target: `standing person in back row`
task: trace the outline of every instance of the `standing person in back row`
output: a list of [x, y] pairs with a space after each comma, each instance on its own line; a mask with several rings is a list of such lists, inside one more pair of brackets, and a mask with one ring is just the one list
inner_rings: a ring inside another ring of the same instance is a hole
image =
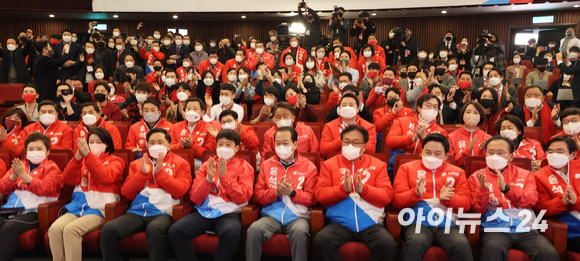
[[331, 19], [329, 19], [328, 30], [331, 31], [331, 35], [333, 39], [338, 37], [342, 43], [346, 43], [343, 45], [348, 48], [348, 36], [350, 25], [350, 21], [343, 17], [345, 10], [343, 7], [337, 7], [334, 13], [331, 14]]
[[[302, 3], [298, 3], [298, 12], [299, 16], [305, 27], [306, 31], [305, 30], [304, 44], [308, 52], [313, 47], [317, 46], [320, 42], [321, 35], [322, 35], [320, 27], [320, 19], [317, 13], [312, 9], [307, 6], [309, 5], [303, 4], [305, 5], [301, 8]], [[302, 13], [302, 8], [306, 9], [308, 12], [308, 14], [305, 19]]]
[[20, 49], [15, 38], [8, 38], [6, 49], [0, 49], [0, 56], [2, 60], [0, 72], [0, 83], [28, 83], [33, 82], [26, 62], [26, 58], [31, 51], [33, 32], [28, 28], [26, 37], [22, 37], [19, 39], [22, 43]]
[[42, 41], [35, 44], [37, 52], [39, 53], [35, 60], [35, 64], [33, 72], [34, 83], [38, 87], [39, 95], [38, 102], [46, 100], [54, 101], [56, 98], [56, 85], [60, 75], [59, 68], [67, 61], [70, 45], [65, 45], [62, 50], [63, 54], [57, 59], [53, 57], [54, 51], [47, 41]]
[[366, 11], [359, 14], [360, 19], [356, 20], [350, 32], [350, 37], [356, 37], [354, 49], [358, 57], [361, 48], [364, 44], [368, 42], [368, 35], [376, 33], [376, 28], [373, 22], [369, 20], [369, 15]]
[[564, 54], [566, 54], [569, 52], [570, 48], [576, 46], [576, 47], [580, 47], [580, 41], [575, 35], [574, 28], [570, 27], [571, 28], [567, 28], [565, 37], [561, 39], [560, 44], [560, 52]]

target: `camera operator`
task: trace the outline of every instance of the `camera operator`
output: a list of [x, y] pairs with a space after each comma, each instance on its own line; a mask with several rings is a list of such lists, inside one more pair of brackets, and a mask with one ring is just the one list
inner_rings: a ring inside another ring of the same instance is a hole
[[410, 26], [406, 26], [405, 28], [404, 26], [404, 37], [403, 42], [402, 40], [400, 44], [401, 48], [401, 55], [402, 64], [406, 65], [410, 63], [413, 59], [417, 58], [417, 52], [419, 48], [419, 44], [418, 39], [414, 38], [411, 36], [413, 32]]
[[355, 22], [350, 33], [350, 37], [356, 37], [354, 48], [357, 55], [357, 57], [362, 46], [368, 42], [368, 35], [376, 33], [376, 28], [373, 22], [369, 20], [370, 15], [366, 12], [359, 13], [359, 19], [355, 20]]
[[345, 10], [343, 7], [336, 7], [334, 13], [331, 14], [331, 19], [329, 20], [328, 29], [331, 33], [333, 39], [339, 36], [342, 42], [347, 44], [344, 46], [348, 46], [348, 34], [350, 26], [350, 22], [348, 19], [344, 19], [343, 17]]
[[[490, 62], [494, 63], [501, 71], [505, 73], [506, 67], [505, 46], [503, 42], [499, 41], [498, 36], [493, 33], [489, 34], [487, 30], [484, 31], [478, 38], [476, 47], [473, 50], [473, 54], [470, 62], [473, 68], [483, 67], [485, 63]], [[473, 76], [477, 76], [477, 70]]]
[[[320, 22], [320, 18], [314, 10], [310, 8], [303, 2], [298, 4], [298, 12], [300, 19], [304, 25], [305, 29], [304, 44], [308, 51], [314, 46], [319, 45], [321, 36]], [[305, 19], [302, 13], [302, 8], [306, 9], [308, 13]]]

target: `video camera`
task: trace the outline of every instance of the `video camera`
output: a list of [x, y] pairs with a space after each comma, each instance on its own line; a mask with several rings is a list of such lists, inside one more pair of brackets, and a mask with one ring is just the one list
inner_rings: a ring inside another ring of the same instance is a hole
[[395, 27], [397, 28], [393, 28], [392, 31], [394, 35], [392, 39], [391, 39], [393, 43], [400, 44], [403, 40], [404, 42], [404, 36], [405, 30], [400, 28], [401, 27]]
[[342, 18], [342, 13], [339, 13], [338, 10], [340, 10], [336, 4], [334, 7], [334, 13], [333, 11], [332, 16], [334, 19], [341, 20]]
[[359, 18], [357, 20], [358, 24], [363, 24], [362, 13], [362, 11], [358, 13]]
[[487, 31], [489, 30], [484, 30], [478, 37], [478, 42], [479, 44], [483, 44], [487, 42], [493, 36]]
[[300, 2], [300, 6], [298, 7], [303, 8], [305, 8], [303, 7], [307, 4], [305, 3], [307, 2], [304, 1]]

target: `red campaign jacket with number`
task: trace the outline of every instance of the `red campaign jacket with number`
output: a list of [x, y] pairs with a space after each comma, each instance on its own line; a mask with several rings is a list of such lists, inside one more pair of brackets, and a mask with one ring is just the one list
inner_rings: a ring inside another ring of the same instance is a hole
[[[146, 138], [147, 134], [150, 130], [148, 124], [142, 119], [141, 121], [134, 124], [131, 127], [128, 134], [125, 145], [125, 149], [132, 150], [136, 148], [143, 149], [147, 149], [147, 143]], [[164, 117], [160, 119], [157, 124], [150, 129], [157, 128], [161, 128], [165, 130], [170, 133], [173, 126], [171, 122], [165, 121]]]
[[[359, 59], [358, 62], [359, 80], [358, 85], [360, 85], [361, 84], [363, 79], [366, 78], [367, 69], [366, 58], [363, 57], [363, 59]], [[386, 69], [386, 65], [384, 60], [379, 57], [380, 56], [373, 55], [371, 58], [371, 63], [377, 63], [379, 64], [381, 69], [378, 73], [378, 75], [382, 75], [383, 71]]]
[[[322, 133], [320, 145], [320, 152], [322, 156], [327, 157], [331, 153], [340, 153], [342, 148], [342, 142], [341, 135], [342, 131], [347, 127], [343, 125], [342, 117], [325, 124], [324, 129]], [[356, 118], [356, 125], [364, 127], [368, 131], [369, 135], [369, 140], [366, 148], [365, 153], [374, 153], [376, 146], [376, 129], [374, 125], [366, 121], [357, 115]]]
[[[459, 209], [462, 208], [464, 213], [468, 212], [471, 206], [471, 196], [464, 170], [445, 162], [438, 168], [434, 170], [428, 169], [423, 165], [422, 160], [418, 160], [401, 165], [397, 172], [393, 185], [395, 189], [392, 203], [394, 207], [400, 210], [407, 208], [411, 208], [416, 211], [419, 208], [424, 208], [423, 214], [425, 217], [428, 213], [427, 209], [433, 209], [437, 208], [442, 209], [446, 214], [448, 208], [452, 208], [454, 214], [451, 221], [455, 222], [458, 218], [457, 214]], [[449, 200], [440, 200], [441, 189], [449, 182], [455, 193]], [[416, 184], [422, 176], [426, 177], [424, 190], [420, 198], [416, 193]]]
[[[558, 136], [562, 136], [561, 135], [570, 137], [571, 138], [574, 136], [570, 136], [566, 134], [566, 133], [562, 131], [563, 132], [560, 132], [552, 136], [550, 139], [552, 139]], [[576, 158], [575, 156], [575, 160], [576, 160], [580, 159], [580, 153], [577, 153]]]
[[209, 123], [204, 121], [201, 118], [190, 132], [188, 126], [188, 122], [184, 120], [173, 125], [170, 133], [172, 138], [171, 145], [171, 149], [184, 149], [182, 145], [180, 144], [180, 140], [186, 138], [191, 137], [193, 141], [192, 145], [188, 149], [193, 151], [197, 159], [201, 159], [203, 151], [208, 150], [216, 150], [216, 141], [214, 137], [210, 135], [207, 129]]
[[532, 160], [542, 160], [546, 159], [546, 155], [541, 145], [538, 141], [532, 139], [524, 138], [520, 143], [518, 147], [514, 152], [514, 157], [517, 158], [526, 158]]
[[302, 69], [300, 65], [295, 65], [297, 64], [293, 65], [289, 68], [288, 69], [289, 73], [288, 75], [288, 79], [293, 78], [294, 78], [293, 82], [296, 83], [298, 83], [298, 81], [300, 78], [300, 74], [302, 73]]
[[[395, 119], [405, 117], [415, 117], [415, 112], [411, 108], [404, 107], [396, 113], [392, 113], [390, 108], [386, 105], [384, 107], [377, 109], [373, 112], [373, 123], [378, 131], [381, 133], [385, 125], [393, 123]], [[374, 93], [374, 89], [370, 92]]]
[[[415, 133], [415, 130], [418, 125], [418, 115], [414, 117], [397, 118], [391, 127], [387, 137], [386, 142], [390, 149], [397, 150], [404, 150], [408, 154], [421, 154], [422, 148], [421, 138], [414, 142], [412, 140]], [[436, 133], [440, 133], [447, 137], [448, 137], [447, 132], [438, 125], [437, 125], [435, 120], [432, 124], [427, 127], [426, 134]]]
[[[279, 66], [282, 67], [287, 67], [283, 58], [286, 53], [290, 52], [294, 58], [295, 64], [297, 66], [302, 70], [305, 62], [308, 55], [308, 52], [299, 45], [295, 48], [289, 47], [281, 53], [280, 58]], [[298, 48], [298, 50], [295, 49]]]
[[21, 133], [21, 139], [16, 147], [16, 156], [18, 157], [25, 150], [24, 145], [25, 141], [29, 134], [35, 132], [40, 132], [50, 137], [51, 143], [51, 150], [58, 149], [66, 149], [73, 150], [73, 129], [67, 125], [63, 122], [57, 119], [55, 123], [51, 124], [45, 131], [40, 122], [37, 122], [27, 126]]
[[151, 66], [151, 70], [154, 71], [152, 67], [155, 60], [161, 60], [162, 66], [163, 66], [165, 59], [165, 53], [156, 51], [153, 49], [150, 50], [150, 52], [146, 52], [146, 48], [141, 48], [140, 52], [140, 56], [141, 58], [146, 60], [146, 66]]
[[[262, 55], [262, 61], [266, 63], [268, 67], [269, 70], [273, 70], [275, 66], [275, 57], [272, 55], [265, 52]], [[247, 57], [247, 61], [249, 65], [249, 69], [253, 71], [257, 71], [256, 67], [258, 63], [258, 55], [259, 54], [255, 53]], [[236, 64], [235, 59], [232, 59]]]
[[[200, 75], [207, 70], [211, 70], [214, 76], [216, 81], [221, 79], [223, 79], [219, 77], [223, 76], [221, 75], [226, 73], [224, 70], [224, 64], [218, 61], [216, 63], [214, 66], [212, 66], [209, 59], [208, 59], [201, 62], [200, 63], [197, 67], [200, 73]], [[219, 72], [220, 72], [220, 76], [216, 77], [218, 73]]]
[[[122, 149], [122, 139], [119, 131], [117, 127], [111, 124], [100, 118], [95, 125], [97, 127], [101, 127], [107, 130], [110, 134], [112, 138], [115, 149]], [[86, 141], [87, 137], [89, 131], [86, 126], [82, 120], [80, 120], [80, 123], [74, 131], [73, 150], [76, 154], [78, 147], [76, 140], [80, 138]]]
[[[492, 137], [479, 128], [473, 133], [469, 131], [463, 126], [462, 127], [448, 135], [448, 138], [451, 146], [450, 147], [449, 155], [455, 157], [455, 160], [459, 166], [463, 166], [467, 158], [471, 156], [486, 156], [485, 146], [480, 146], [482, 141], [491, 139]], [[467, 149], [471, 141], [475, 136], [478, 136], [471, 151]]]
[[[370, 92], [367, 100], [365, 103], [366, 106], [372, 109], [373, 109], [377, 106], [386, 106], [385, 95], [384, 93], [378, 94], [375, 92], [375, 88], [372, 88]], [[395, 80], [390, 86], [396, 88], [400, 91], [400, 95], [399, 100], [404, 104], [402, 105], [406, 105], [406, 95], [404, 90], [399, 85]], [[377, 83], [376, 87], [383, 87], [384, 85], [380, 82], [378, 83]]]
[[30, 172], [28, 160], [23, 160], [25, 171], [31, 175], [32, 181], [27, 185], [19, 176], [14, 182], [9, 178], [13, 173], [12, 167], [0, 180], [0, 194], [7, 196], [6, 204], [2, 207], [7, 208], [23, 207], [27, 210], [36, 211], [39, 204], [57, 201], [63, 186], [62, 172], [54, 162], [49, 160], [44, 160], [37, 168]]
[[250, 71], [250, 65], [247, 60], [243, 60], [241, 65], [239, 65], [235, 59], [234, 57], [226, 62], [223, 68], [223, 72], [220, 76], [221, 80], [222, 83], [228, 82], [228, 78], [227, 74], [228, 70], [232, 68], [236, 69], [236, 71], [242, 66], [247, 67]]
[[[191, 81], [189, 81], [188, 76], [187, 70], [182, 66], [178, 68], [177, 68], [176, 72], [177, 74], [178, 80], [179, 78], [179, 83], [184, 82], [191, 84]], [[191, 65], [189, 66], [192, 68], [197, 69], [195, 66]], [[178, 84], [177, 82], [176, 85]]]
[[[240, 125], [242, 126], [242, 130], [240, 135], [241, 139], [240, 149], [244, 151], [253, 151], [256, 155], [260, 152], [258, 150], [259, 144], [259, 140], [257, 135], [253, 127], [252, 126], [244, 125]], [[208, 123], [211, 124], [218, 132], [222, 130], [222, 127], [219, 121], [212, 121]]]
[[[20, 142], [25, 140], [26, 139], [22, 140], [21, 135], [23, 131], [23, 130], [21, 126], [17, 126], [9, 133], [8, 134], [6, 139], [0, 143], [2, 149], [12, 149], [16, 151], [17, 146]], [[0, 172], [1, 173], [6, 173], [4, 172]]]
[[[296, 123], [295, 129], [298, 135], [298, 138], [296, 151], [300, 152], [317, 153], [319, 152], [319, 143], [312, 129], [308, 126], [302, 123]], [[278, 129], [277, 125], [273, 125], [264, 135], [264, 139], [263, 148], [261, 155], [262, 158], [265, 159], [265, 154], [270, 151], [275, 151], [275, 147], [274, 134]]]

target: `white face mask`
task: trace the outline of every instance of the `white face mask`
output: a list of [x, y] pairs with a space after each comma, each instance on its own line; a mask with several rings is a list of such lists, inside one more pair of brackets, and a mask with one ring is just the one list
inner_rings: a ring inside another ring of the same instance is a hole
[[275, 37], [270, 37], [270, 39], [272, 42], [276, 41], [277, 38]]
[[554, 48], [555, 46], [555, 44], [549, 44], [548, 47], [550, 48]]
[[470, 114], [472, 115], [464, 114], [464, 121], [467, 125], [468, 123], [472, 126], [476, 126], [479, 123], [480, 119], [480, 115]]
[[275, 79], [275, 83], [276, 82], [281, 85], [281, 79], [277, 78], [279, 79]]
[[358, 158], [360, 155], [361, 148], [356, 147], [352, 146], [352, 144], [347, 145], [349, 146], [343, 146], [341, 151], [343, 156], [348, 160], [352, 161]]
[[136, 94], [135, 96], [137, 101], [140, 103], [143, 103], [145, 100], [146, 102], [146, 100], [148, 96], [147, 94]]
[[439, 55], [441, 58], [446, 58], [448, 54], [447, 52], [440, 52]]
[[151, 48], [157, 52], [159, 52], [160, 48], [161, 47], [153, 47]]
[[94, 49], [92, 48], [87, 48], [86, 51], [87, 54], [93, 54], [94, 53]]
[[547, 60], [549, 64], [551, 62], [553, 58], [551, 57], [545, 57]]
[[183, 67], [188, 68], [186, 67], [190, 67], [191, 64], [188, 62], [183, 62]]
[[115, 37], [119, 37], [120, 35], [120, 33], [115, 31], [114, 33], [113, 31], [113, 36]]
[[294, 63], [295, 62], [291, 59], [287, 59], [289, 60], [285, 60], [285, 64], [288, 66], [292, 66]]
[[500, 134], [501, 136], [509, 139], [513, 141], [514, 140], [516, 140], [518, 135], [516, 131], [510, 130], [504, 130], [500, 132]]
[[231, 97], [224, 96], [220, 96], [219, 98], [220, 102], [223, 106], [226, 106], [230, 104], [231, 102]]
[[437, 116], [438, 112], [438, 110], [429, 110], [427, 109], [423, 110], [422, 108], [421, 113], [421, 118], [426, 121], [430, 123], [431, 122], [435, 120]]
[[563, 129], [564, 131], [568, 136], [572, 136], [577, 133], [580, 133], [580, 122], [570, 122], [568, 123], [563, 125]]
[[201, 118], [200, 114], [194, 111], [187, 111], [185, 114], [185, 118], [188, 122], [195, 123], [193, 122], [198, 122]]
[[103, 79], [104, 77], [104, 73], [95, 73], [95, 78], [99, 80]]
[[132, 62], [125, 62], [125, 66], [128, 68], [132, 68], [134, 65], [134, 63]]
[[86, 114], [86, 115], [82, 117], [83, 123], [87, 126], [93, 126], [97, 121], [97, 117], [91, 114]]
[[335, 53], [334, 55], [336, 59], [339, 59], [340, 57], [340, 53]]
[[116, 49], [119, 51], [123, 50], [124, 46], [123, 48], [123, 45], [116, 45]]
[[46, 126], [53, 124], [56, 120], [56, 116], [51, 114], [45, 113], [47, 114], [40, 115], [39, 118], [41, 123]]
[[497, 86], [501, 84], [501, 79], [496, 77], [492, 78], [490, 78], [489, 81], [490, 85], [493, 86]]
[[95, 155], [98, 156], [104, 152], [106, 151], [107, 145], [102, 143], [98, 144], [97, 143], [93, 144], [89, 144], [90, 151]]
[[137, 45], [138, 41], [136, 40], [132, 40], [130, 41], [131, 45]]
[[11, 44], [7, 46], [7, 48], [9, 51], [13, 51], [16, 50], [16, 46]]
[[419, 58], [424, 59], [427, 57], [427, 54], [423, 52], [420, 52], [418, 55]]
[[434, 54], [433, 56], [433, 54], [430, 54], [428, 55], [429, 59], [433, 59]]
[[44, 151], [30, 151], [28, 152], [27, 153], [27, 159], [32, 163], [38, 165], [42, 163], [47, 157], [46, 152]]
[[296, 48], [298, 46], [298, 42], [294, 42], [296, 41], [292, 42], [291, 43], [291, 47]]
[[215, 65], [216, 64], [218, 60], [214, 58], [210, 59], [209, 60], [211, 65]]
[[363, 54], [364, 57], [367, 58], [371, 57], [372, 56], [372, 52], [370, 51], [364, 51]]
[[257, 48], [256, 51], [257, 54], [259, 55], [263, 54], [264, 50], [263, 48]]
[[570, 59], [576, 59], [578, 55], [577, 53], [573, 52], [572, 53], [568, 53], [570, 54], [568, 55]]
[[494, 169], [500, 170], [505, 168], [507, 166], [508, 162], [508, 160], [502, 157], [495, 154], [494, 155], [488, 156], [486, 158], [486, 163], [489, 168], [493, 170]]
[[348, 106], [346, 106], [339, 109], [339, 113], [338, 114], [343, 118], [349, 120], [354, 118], [355, 116], [356, 118], [357, 113], [355, 108]]
[[568, 156], [567, 156], [563, 154], [556, 153], [552, 153], [547, 155], [547, 158], [549, 165], [557, 169], [561, 168], [568, 164], [569, 160]]
[[73, 37], [72, 40], [73, 42], [77, 42], [78, 39], [75, 37]]
[[189, 45], [190, 44], [190, 40], [183, 40], [183, 44], [185, 45]]
[[216, 149], [216, 153], [218, 157], [223, 158], [226, 160], [230, 160], [235, 154], [235, 151], [232, 149], [225, 147], [221, 147]]
[[165, 83], [166, 86], [170, 86], [169, 87], [174, 85], [175, 83], [175, 79], [171, 78], [166, 78]]
[[71, 36], [63, 36], [62, 38], [64, 42], [68, 43], [71, 42], [72, 39]]
[[455, 71], [457, 69], [458, 65], [456, 64], [450, 64], [449, 67], [449, 71]]
[[159, 115], [158, 113], [146, 113], [143, 117], [146, 122], [149, 123], [154, 123], [158, 121], [160, 116]]
[[241, 63], [243, 60], [244, 59], [240, 56], [236, 56], [236, 58], [235, 56], [236, 62]]
[[339, 87], [340, 91], [341, 90], [349, 84], [347, 83], [340, 83], [338, 87]]
[[152, 44], [153, 40], [147, 40], [147, 44], [150, 45]]
[[466, 42], [460, 42], [466, 46], [468, 46], [468, 43]]
[[533, 98], [527, 98], [526, 97], [525, 102], [526, 107], [530, 108], [534, 108], [542, 104], [542, 100]]
[[315, 66], [314, 62], [307, 62], [306, 65], [307, 68], [310, 69], [314, 68], [314, 64]]
[[534, 45], [533, 44], [529, 44], [529, 48], [534, 48]]
[[161, 35], [159, 34], [154, 34], [154, 38], [156, 39], [160, 39]]
[[232, 75], [234, 74], [228, 76], [228, 80], [231, 82], [235, 82], [237, 79], [236, 75]]
[[490, 71], [483, 71], [483, 75], [486, 79], [487, 78]]
[[193, 80], [193, 74], [191, 73], [190, 72], [187, 76], [188, 80], [191, 81]]
[[176, 45], [179, 45], [177, 46], [182, 45], [182, 40], [175, 40]]
[[165, 46], [169, 46], [171, 42], [169, 41], [171, 40], [164, 40], [163, 43]]
[[[111, 48], [115, 48], [115, 44], [114, 43], [110, 43], [107, 45]], [[122, 46], [121, 47], [122, 49]]]
[[248, 79], [248, 75], [247, 74], [245, 75], [239, 75], [239, 77], [238, 77], [240, 81], [244, 81], [247, 77]]
[[200, 52], [203, 50], [203, 46], [199, 45], [198, 45], [196, 46], [195, 47], [195, 51]]
[[431, 170], [437, 169], [439, 167], [443, 164], [443, 160], [435, 157], [429, 156], [422, 156], [422, 162], [425, 167]]
[[519, 64], [521, 60], [520, 58], [513, 58], [513, 62], [516, 64]]
[[316, 56], [318, 59], [323, 59], [325, 55], [325, 53], [319, 52], [321, 53], [317, 53]]
[[254, 49], [256, 48], [256, 43], [251, 43], [250, 46], [253, 50]]
[[275, 103], [275, 99], [269, 98], [264, 98], [264, 104], [267, 106], [271, 106]]
[[571, 77], [571, 75], [568, 75], [564, 74], [563, 77], [564, 82], [565, 81], [569, 81]]
[[189, 97], [190, 96], [186, 93], [184, 92], [180, 92], [176, 95], [178, 99], [178, 100], [182, 102], [187, 100]]
[[214, 81], [215, 80], [211, 79], [207, 78], [208, 79], [204, 79], [203, 81], [206, 86], [210, 86], [213, 85]]
[[236, 124], [236, 122], [232, 122], [234, 121], [220, 125], [222, 126], [222, 129], [226, 129], [235, 130]]
[[216, 45], [216, 43], [213, 43], [213, 42], [209, 44], [211, 48], [214, 48]]
[[167, 155], [168, 150], [166, 146], [160, 145], [154, 145], [148, 148], [149, 154], [151, 157], [156, 159], [159, 157], [159, 153], [160, 153], [164, 156]]
[[276, 124], [278, 128], [285, 127], [292, 127], [292, 120], [290, 119], [282, 119], [284, 120], [280, 120], [276, 122]]
[[275, 149], [276, 153], [280, 159], [284, 160], [288, 159], [292, 156], [293, 152], [293, 146], [278, 145], [280, 146], [276, 146]]

